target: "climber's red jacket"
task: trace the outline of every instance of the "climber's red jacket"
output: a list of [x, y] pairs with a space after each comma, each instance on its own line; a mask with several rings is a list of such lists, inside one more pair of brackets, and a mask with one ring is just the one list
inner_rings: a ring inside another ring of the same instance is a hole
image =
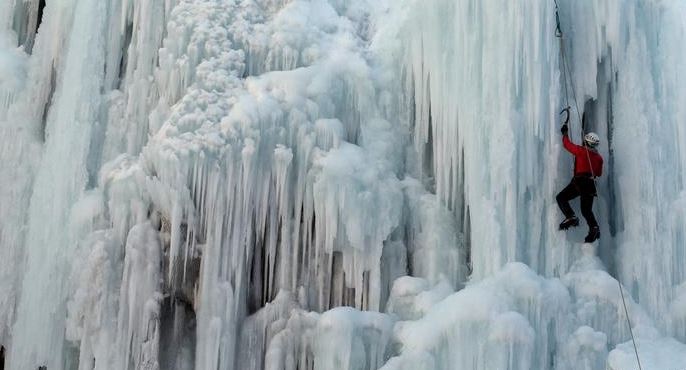
[[575, 156], [574, 176], [593, 176], [598, 177], [602, 175], [603, 157], [596, 151], [583, 146], [577, 145], [571, 142], [567, 135], [563, 135], [563, 144], [565, 149]]

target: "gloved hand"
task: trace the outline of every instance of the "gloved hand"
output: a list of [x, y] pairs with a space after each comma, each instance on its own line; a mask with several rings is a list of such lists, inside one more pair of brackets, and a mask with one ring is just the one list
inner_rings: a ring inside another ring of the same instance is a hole
[[567, 135], [569, 130], [567, 124], [565, 124], [561, 127], [561, 131], [562, 135]]

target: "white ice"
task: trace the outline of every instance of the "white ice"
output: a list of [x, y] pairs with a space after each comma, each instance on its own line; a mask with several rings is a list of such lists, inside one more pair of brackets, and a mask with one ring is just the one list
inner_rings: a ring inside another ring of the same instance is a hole
[[[0, 338], [6, 369], [245, 369], [600, 369], [636, 369], [633, 332], [643, 369], [686, 369], [686, 131], [682, 126], [686, 96], [686, 2], [651, 0], [557, 0], [570, 72], [565, 86], [559, 40], [555, 35], [555, 2], [546, 0], [279, 0], [51, 1], [7, 0], [0, 4], [0, 321]], [[601, 137], [605, 167], [595, 207], [603, 235], [596, 245], [581, 244], [585, 230], [558, 232], [560, 214], [553, 196], [570, 180], [571, 160], [560, 145], [558, 113], [570, 98], [572, 138], [579, 141], [582, 116]]]

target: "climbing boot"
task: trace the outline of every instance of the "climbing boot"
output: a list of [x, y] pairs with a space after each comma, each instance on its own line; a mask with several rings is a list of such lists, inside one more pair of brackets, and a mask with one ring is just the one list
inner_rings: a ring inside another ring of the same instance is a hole
[[585, 238], [585, 242], [587, 243], [591, 243], [600, 238], [600, 231], [598, 226], [596, 226], [589, 229], [589, 233], [588, 234]]
[[579, 225], [579, 219], [574, 216], [566, 218], [559, 226], [559, 230], [566, 230], [572, 227], [575, 227]]

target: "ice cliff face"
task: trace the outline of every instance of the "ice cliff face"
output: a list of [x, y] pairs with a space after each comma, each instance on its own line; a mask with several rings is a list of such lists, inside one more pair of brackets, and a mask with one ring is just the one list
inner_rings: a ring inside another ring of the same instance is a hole
[[[5, 368], [12, 369], [305, 369], [636, 369], [628, 322], [632, 325], [644, 369], [686, 369], [686, 132], [681, 124], [686, 98], [686, 4], [676, 0], [557, 1], [578, 109], [572, 109], [572, 137], [580, 138], [582, 113], [588, 129], [600, 133], [606, 166], [595, 208], [603, 236], [597, 246], [580, 245], [584, 230], [561, 234], [554, 196], [571, 177], [571, 159], [561, 151], [557, 113], [566, 104], [553, 1], [189, 0], [140, 1], [118, 0], [4, 0], [0, 6], [0, 340]], [[617, 278], [627, 292], [628, 318], [623, 308]]]

